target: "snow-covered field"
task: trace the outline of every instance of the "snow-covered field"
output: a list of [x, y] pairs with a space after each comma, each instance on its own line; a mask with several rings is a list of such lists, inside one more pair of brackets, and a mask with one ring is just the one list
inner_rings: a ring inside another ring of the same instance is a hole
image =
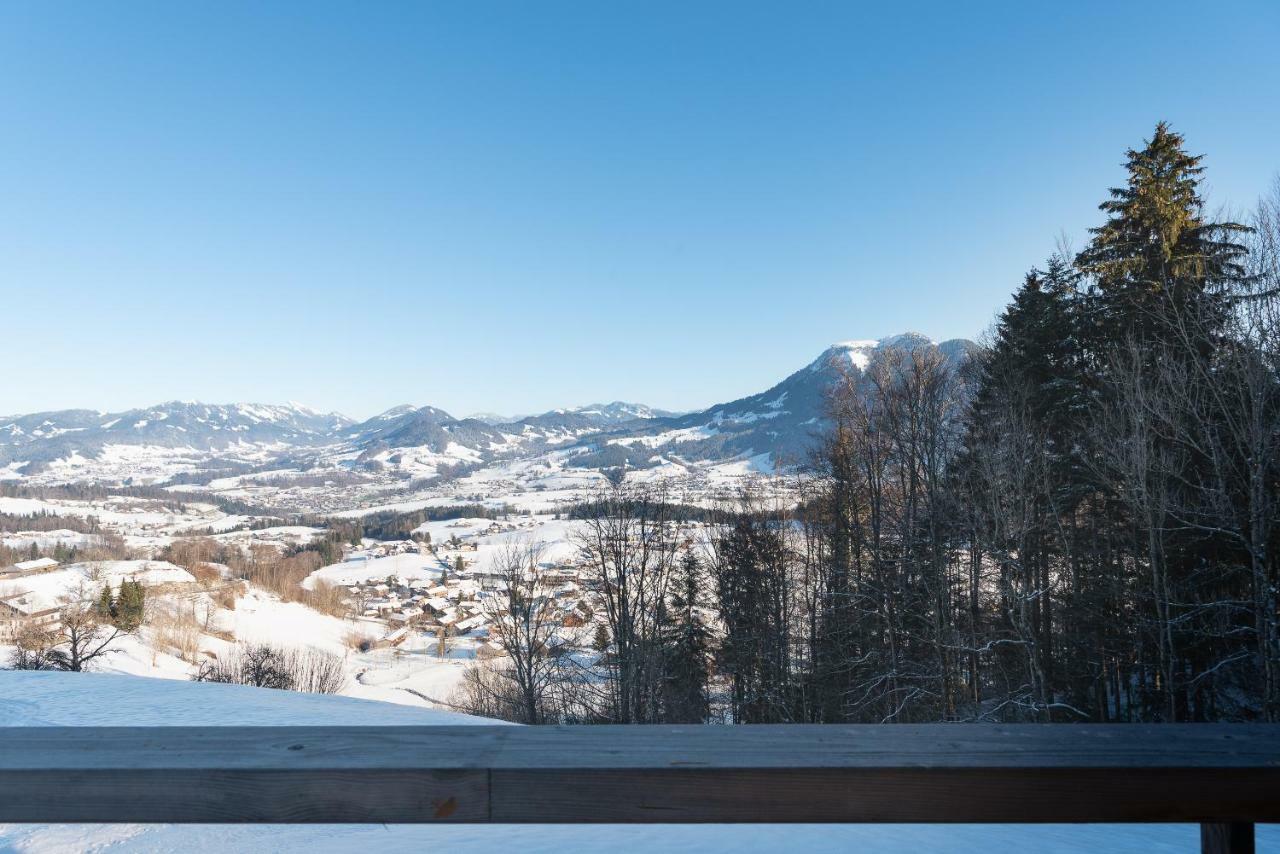
[[441, 567], [439, 559], [431, 555], [399, 554], [388, 556], [349, 560], [319, 569], [304, 582], [304, 586], [311, 588], [316, 581], [346, 585], [394, 576], [407, 581], [439, 578]]
[[72, 564], [50, 571], [11, 580], [0, 577], [0, 597], [19, 596], [21, 602], [33, 611], [38, 611], [58, 607], [65, 597], [83, 588], [96, 590], [106, 583], [116, 590], [124, 580], [135, 581], [149, 587], [154, 586], [193, 583], [195, 578], [184, 569], [163, 561], [123, 560]]
[[[0, 581], [0, 597], [19, 596], [33, 611], [56, 607], [87, 584], [95, 590], [107, 582], [115, 589], [126, 577], [152, 588], [149, 619], [137, 634], [117, 637], [106, 654], [92, 663], [93, 670], [106, 674], [125, 674], [186, 682], [197, 670], [196, 664], [179, 656], [154, 613], [188, 611], [200, 627], [194, 642], [200, 658], [225, 655], [237, 644], [263, 643], [282, 648], [312, 648], [340, 658], [346, 677], [345, 696], [425, 708], [446, 705], [474, 656], [475, 639], [456, 638], [444, 658], [439, 657], [431, 636], [414, 632], [397, 647], [357, 651], [350, 642], [353, 637], [375, 639], [387, 633], [385, 624], [327, 615], [299, 603], [281, 601], [278, 596], [251, 586], [239, 596], [233, 609], [220, 608], [187, 571], [163, 561], [131, 561], [101, 561], [63, 566], [53, 571]], [[0, 641], [0, 665], [8, 661], [11, 648]]]
[[222, 684], [152, 679], [116, 673], [0, 672], [0, 726], [218, 726], [329, 725], [376, 726], [491, 724], [502, 723], [468, 715], [366, 700]]
[[[67, 852], [332, 852], [377, 851], [383, 854], [429, 850], [465, 851], [469, 854], [562, 854], [567, 851], [668, 852], [804, 852], [808, 854], [864, 852], [992, 852], [1062, 854], [1069, 852], [1148, 852], [1158, 854], [1198, 851], [1198, 829], [1191, 825], [854, 825], [652, 825], [540, 826], [387, 825], [0, 825], [0, 851], [48, 854]], [[417, 725], [491, 723], [479, 718], [349, 699], [243, 687], [145, 679], [120, 675], [0, 672], [0, 726], [99, 725]], [[1259, 826], [1258, 851], [1280, 852], [1280, 826]]]

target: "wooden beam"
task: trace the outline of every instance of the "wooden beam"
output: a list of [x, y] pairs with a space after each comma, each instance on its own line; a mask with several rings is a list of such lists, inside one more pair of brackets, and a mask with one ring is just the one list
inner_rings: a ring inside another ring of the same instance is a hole
[[436, 727], [0, 728], [0, 822], [625, 822], [1077, 822], [1100, 821], [1245, 823], [1280, 819], [1280, 726], [1266, 725], [894, 725], [890, 726], [627, 726], [575, 727], [447, 726]]

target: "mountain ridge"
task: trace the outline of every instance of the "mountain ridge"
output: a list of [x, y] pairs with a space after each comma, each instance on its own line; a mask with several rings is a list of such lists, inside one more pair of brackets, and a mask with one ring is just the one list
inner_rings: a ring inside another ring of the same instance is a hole
[[880, 339], [858, 339], [831, 344], [814, 360], [763, 391], [683, 414], [623, 401], [552, 410], [507, 421], [454, 416], [439, 407], [402, 404], [360, 422], [336, 412], [322, 413], [300, 404], [205, 404], [194, 401], [173, 401], [115, 413], [84, 409], [59, 410], [0, 418], [0, 469], [25, 476], [63, 458], [96, 458], [113, 445], [191, 451], [193, 457], [251, 459], [259, 462], [313, 455], [341, 464], [396, 464], [406, 453], [441, 463], [474, 465], [499, 459], [561, 451], [572, 457], [571, 465], [584, 468], [649, 467], [671, 459], [702, 461], [767, 456], [772, 465], [795, 463], [811, 448], [823, 422], [826, 393], [837, 379], [852, 373], [857, 380], [873, 359], [890, 350], [934, 349], [955, 368], [978, 351], [966, 338], [935, 342], [920, 333], [909, 332]]

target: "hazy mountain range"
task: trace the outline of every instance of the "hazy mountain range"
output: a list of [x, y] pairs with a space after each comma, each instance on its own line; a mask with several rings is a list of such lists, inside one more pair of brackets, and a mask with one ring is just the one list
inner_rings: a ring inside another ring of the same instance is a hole
[[470, 464], [573, 448], [575, 465], [587, 467], [650, 466], [669, 456], [685, 460], [717, 460], [766, 455], [770, 461], [789, 462], [800, 458], [823, 427], [824, 397], [834, 380], [848, 373], [858, 378], [871, 361], [891, 349], [934, 349], [956, 368], [973, 355], [976, 344], [959, 339], [935, 343], [921, 335], [909, 333], [884, 339], [843, 342], [826, 349], [819, 357], [765, 391], [695, 412], [675, 413], [619, 401], [514, 418], [481, 414], [459, 419], [436, 407], [399, 406], [360, 423], [338, 413], [320, 413], [300, 405], [208, 404], [174, 401], [110, 414], [89, 410], [65, 410], [0, 417], [0, 468], [15, 474], [36, 474], [55, 461], [79, 458], [94, 459], [113, 449], [128, 448], [133, 453], [179, 449], [213, 464], [220, 460], [297, 460], [315, 456], [355, 465], [410, 449]]

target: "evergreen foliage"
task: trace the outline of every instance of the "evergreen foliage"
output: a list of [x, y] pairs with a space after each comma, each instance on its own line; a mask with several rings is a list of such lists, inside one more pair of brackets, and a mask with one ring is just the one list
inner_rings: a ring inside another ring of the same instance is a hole
[[[702, 723], [707, 720], [710, 709], [708, 686], [712, 647], [711, 633], [704, 623], [701, 610], [706, 607], [704, 569], [696, 554], [691, 550], [686, 552], [673, 573], [672, 590], [668, 597], [666, 635], [663, 640], [665, 648], [664, 678], [665, 682], [664, 721], [672, 723]], [[606, 630], [603, 640], [606, 649], [608, 643]]]

